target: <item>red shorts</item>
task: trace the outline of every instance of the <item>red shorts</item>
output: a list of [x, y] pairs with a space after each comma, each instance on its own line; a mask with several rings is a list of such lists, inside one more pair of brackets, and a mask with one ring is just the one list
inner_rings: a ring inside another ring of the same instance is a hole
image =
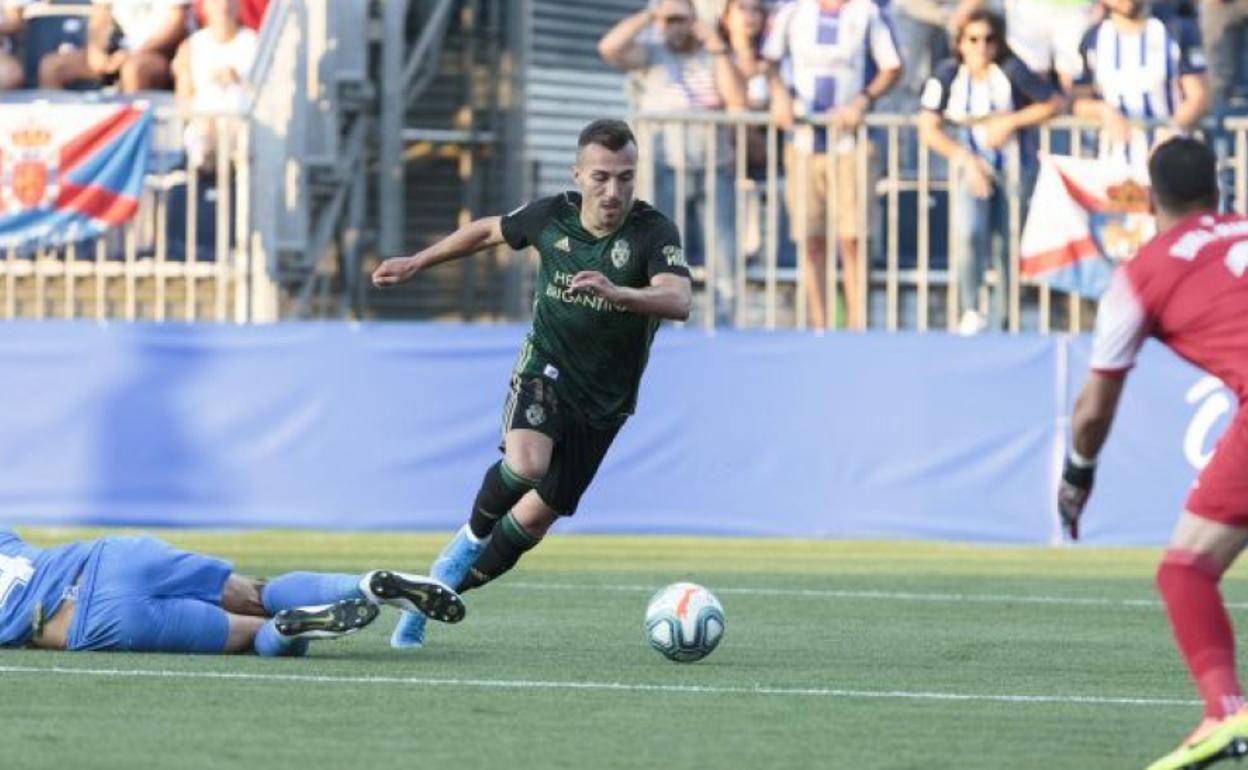
[[1248, 407], [1243, 405], [1217, 444], [1214, 456], [1200, 474], [1189, 495], [1186, 504], [1187, 510], [1206, 519], [1233, 526], [1248, 527]]

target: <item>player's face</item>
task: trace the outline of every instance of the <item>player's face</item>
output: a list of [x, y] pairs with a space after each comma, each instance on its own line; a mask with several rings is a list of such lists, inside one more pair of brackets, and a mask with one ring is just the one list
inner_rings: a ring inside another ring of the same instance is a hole
[[219, 24], [237, 19], [237, 0], [206, 0], [203, 4], [203, 11], [208, 25]]
[[1133, 19], [1139, 17], [1142, 13], [1144, 9], [1144, 0], [1101, 0], [1107, 11], [1114, 15]]
[[692, 5], [686, 0], [663, 0], [655, 6], [654, 15], [655, 21], [660, 30], [666, 45], [673, 50], [682, 51], [688, 49], [693, 41], [693, 31], [694, 13]]
[[984, 21], [977, 21], [968, 24], [964, 27], [959, 40], [959, 51], [966, 66], [973, 70], [984, 69], [995, 60], [999, 44], [991, 25]]
[[598, 144], [590, 144], [580, 150], [574, 176], [582, 197], [583, 213], [589, 225], [604, 229], [613, 229], [621, 223], [631, 207], [633, 200], [637, 160], [637, 147], [630, 143], [617, 152]]
[[745, 31], [751, 35], [761, 34], [764, 28], [766, 19], [766, 11], [763, 4], [763, 0], [737, 0], [730, 8], [734, 18], [734, 22], [741, 24]]

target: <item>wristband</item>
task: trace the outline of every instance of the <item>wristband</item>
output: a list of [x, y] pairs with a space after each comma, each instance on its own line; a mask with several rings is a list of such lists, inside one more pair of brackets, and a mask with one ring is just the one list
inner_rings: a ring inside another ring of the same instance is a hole
[[1087, 469], [1094, 468], [1097, 463], [1096, 457], [1090, 458], [1084, 457], [1071, 447], [1068, 453], [1068, 459], [1071, 465], [1080, 469]]

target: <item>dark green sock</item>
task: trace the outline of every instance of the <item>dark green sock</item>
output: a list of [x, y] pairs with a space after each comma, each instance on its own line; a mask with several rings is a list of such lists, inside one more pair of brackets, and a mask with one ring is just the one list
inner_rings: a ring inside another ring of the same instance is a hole
[[490, 535], [498, 522], [528, 491], [536, 486], [537, 482], [514, 473], [505, 461], [501, 460], [488, 468], [474, 503], [469, 522], [470, 529], [477, 538], [482, 539]]
[[481, 586], [501, 576], [514, 567], [523, 554], [537, 545], [541, 538], [533, 536], [517, 523], [512, 512], [502, 518], [488, 544], [457, 589], [460, 592]]

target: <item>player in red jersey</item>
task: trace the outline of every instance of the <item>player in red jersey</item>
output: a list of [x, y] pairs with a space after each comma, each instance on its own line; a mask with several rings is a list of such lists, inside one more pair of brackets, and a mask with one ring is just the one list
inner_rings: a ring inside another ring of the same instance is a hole
[[[1059, 512], [1071, 537], [1077, 539], [1080, 516], [1092, 487], [1096, 460], [1110, 429], [1126, 377], [1146, 336], [1155, 337], [1180, 356], [1223, 381], [1244, 403], [1248, 392], [1248, 217], [1216, 214], [1218, 198], [1214, 155], [1205, 144], [1190, 138], [1174, 138], [1160, 145], [1148, 162], [1158, 233], [1133, 259], [1118, 270], [1098, 312], [1090, 374], [1075, 403], [1071, 442], [1058, 495]], [[1219, 590], [1220, 579], [1248, 541], [1248, 410], [1240, 409], [1192, 490], [1157, 574], [1157, 583], [1179, 648], [1205, 704], [1203, 722], [1176, 750], [1149, 766], [1149, 770], [1195, 769], [1248, 753], [1248, 714], [1236, 670], [1233, 630]]]

